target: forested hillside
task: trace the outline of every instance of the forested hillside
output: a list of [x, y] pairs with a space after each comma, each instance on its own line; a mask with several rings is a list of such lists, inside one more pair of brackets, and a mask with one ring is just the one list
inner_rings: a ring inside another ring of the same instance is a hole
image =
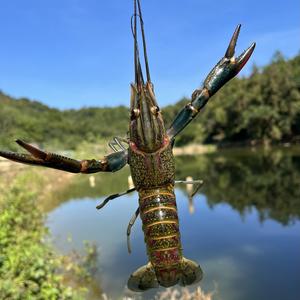
[[[177, 145], [182, 145], [193, 142], [202, 143], [215, 143], [222, 144], [239, 142], [252, 144], [288, 141], [298, 141], [300, 136], [300, 55], [290, 60], [285, 60], [280, 53], [276, 53], [269, 65], [262, 68], [255, 67], [248, 78], [235, 78], [213, 97], [194, 122], [183, 131], [178, 138]], [[38, 102], [25, 99], [13, 99], [0, 91], [0, 148], [5, 149], [15, 149], [14, 140], [18, 138], [41, 145], [55, 147], [59, 149], [73, 149], [83, 141], [92, 142], [101, 139], [110, 140], [114, 135], [125, 136], [128, 129], [128, 120], [129, 112], [127, 107], [101, 108], [83, 108], [79, 110], [66, 110], [62, 111], [50, 108]], [[188, 99], [182, 99], [174, 105], [163, 108], [163, 114], [168, 125]]]

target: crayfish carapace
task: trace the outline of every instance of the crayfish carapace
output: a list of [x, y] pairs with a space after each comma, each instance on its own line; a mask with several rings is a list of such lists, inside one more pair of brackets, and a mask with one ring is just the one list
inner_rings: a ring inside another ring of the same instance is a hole
[[[162, 115], [156, 100], [152, 83], [150, 77], [140, 0], [134, 0], [134, 12], [131, 22], [132, 31], [134, 39], [134, 53], [135, 81], [131, 86], [131, 96], [129, 130], [129, 135], [127, 139], [114, 138], [113, 142], [109, 143], [114, 152], [99, 160], [76, 160], [38, 149], [20, 140], [16, 141], [19, 145], [27, 150], [30, 154], [22, 154], [4, 151], [0, 151], [0, 155], [11, 160], [27, 164], [43, 166], [76, 173], [115, 172], [129, 164], [135, 188], [122, 193], [109, 196], [98, 208], [102, 207], [109, 201], [126, 193], [136, 190], [139, 196], [139, 207], [130, 221], [127, 231], [128, 239], [130, 234], [130, 230], [139, 213], [142, 220], [149, 263], [135, 271], [128, 280], [128, 287], [135, 291], [141, 291], [160, 286], [169, 287], [178, 283], [182, 285], [189, 285], [202, 279], [202, 272], [200, 266], [196, 263], [183, 257], [174, 189], [175, 179], [175, 167], [172, 149], [176, 135], [188, 125], [216, 92], [239, 72], [249, 59], [255, 47], [255, 42], [238, 57], [234, 56], [235, 48], [241, 25], [238, 25], [232, 37], [224, 56], [210, 72], [201, 87], [193, 92], [191, 100], [179, 113], [171, 125], [166, 130]], [[137, 39], [137, 21], [140, 25], [146, 73], [146, 83], [143, 76]]]

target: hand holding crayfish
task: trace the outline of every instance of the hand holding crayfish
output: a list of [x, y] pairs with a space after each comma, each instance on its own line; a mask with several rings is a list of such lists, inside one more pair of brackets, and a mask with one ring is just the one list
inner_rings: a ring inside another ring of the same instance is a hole
[[[157, 103], [152, 82], [150, 76], [141, 8], [139, 0], [134, 0], [134, 14], [132, 18], [132, 31], [134, 39], [134, 53], [135, 81], [131, 86], [131, 96], [129, 130], [129, 139], [116, 138], [109, 144], [114, 152], [99, 160], [76, 160], [40, 150], [20, 140], [16, 140], [18, 144], [27, 150], [30, 154], [22, 154], [4, 151], [0, 151], [0, 155], [11, 160], [26, 164], [43, 166], [75, 173], [114, 172], [129, 164], [135, 188], [120, 194], [111, 195], [97, 208], [102, 208], [107, 202], [124, 194], [136, 190], [139, 196], [139, 206], [129, 224], [127, 231], [128, 239], [130, 234], [130, 230], [137, 216], [141, 213], [149, 263], [135, 271], [128, 280], [128, 287], [135, 291], [141, 291], [160, 286], [168, 287], [176, 284], [187, 285], [197, 282], [202, 279], [202, 270], [198, 264], [183, 257], [174, 189], [175, 179], [175, 164], [172, 149], [176, 135], [189, 124], [218, 90], [239, 72], [249, 59], [255, 47], [254, 43], [238, 57], [234, 56], [235, 48], [241, 25], [238, 25], [232, 37], [225, 55], [212, 70], [205, 80], [203, 86], [193, 92], [190, 103], [181, 110], [169, 128], [166, 130], [161, 112]], [[137, 38], [137, 23], [138, 19], [140, 24], [142, 37], [146, 72], [146, 82], [144, 81], [139, 54]]]

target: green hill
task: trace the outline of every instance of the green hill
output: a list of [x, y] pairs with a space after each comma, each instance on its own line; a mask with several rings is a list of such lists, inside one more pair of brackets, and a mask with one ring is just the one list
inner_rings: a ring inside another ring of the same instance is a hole
[[[284, 59], [280, 53], [276, 53], [270, 64], [262, 68], [253, 67], [252, 73], [246, 78], [237, 78], [233, 80], [214, 96], [197, 119], [181, 133], [177, 140], [177, 145], [183, 145], [191, 142], [224, 144], [229, 143], [249, 143], [253, 144], [260, 143], [295, 141], [299, 140], [300, 132], [300, 54], [289, 60]], [[4, 149], [17, 149], [13, 141], [19, 137], [27, 141], [36, 143], [42, 146], [60, 149], [75, 149], [76, 146], [84, 141], [91, 142], [103, 139], [109, 141], [114, 135], [125, 136], [128, 129], [129, 112], [127, 107], [101, 108], [84, 108], [77, 110], [60, 110], [51, 108], [39, 102], [23, 98], [15, 99], [5, 94], [0, 91], [0, 146]], [[163, 115], [168, 125], [189, 99], [182, 99], [174, 105], [163, 108]]]

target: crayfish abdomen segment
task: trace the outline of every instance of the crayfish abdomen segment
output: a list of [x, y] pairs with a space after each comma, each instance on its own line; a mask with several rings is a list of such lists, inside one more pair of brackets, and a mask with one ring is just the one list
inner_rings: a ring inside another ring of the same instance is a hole
[[141, 216], [149, 260], [155, 272], [158, 283], [163, 286], [167, 287], [178, 283], [181, 277], [181, 271], [182, 255], [178, 219], [176, 203], [173, 185], [168, 185], [159, 189], [143, 190], [139, 191], [139, 203], [141, 211]]

